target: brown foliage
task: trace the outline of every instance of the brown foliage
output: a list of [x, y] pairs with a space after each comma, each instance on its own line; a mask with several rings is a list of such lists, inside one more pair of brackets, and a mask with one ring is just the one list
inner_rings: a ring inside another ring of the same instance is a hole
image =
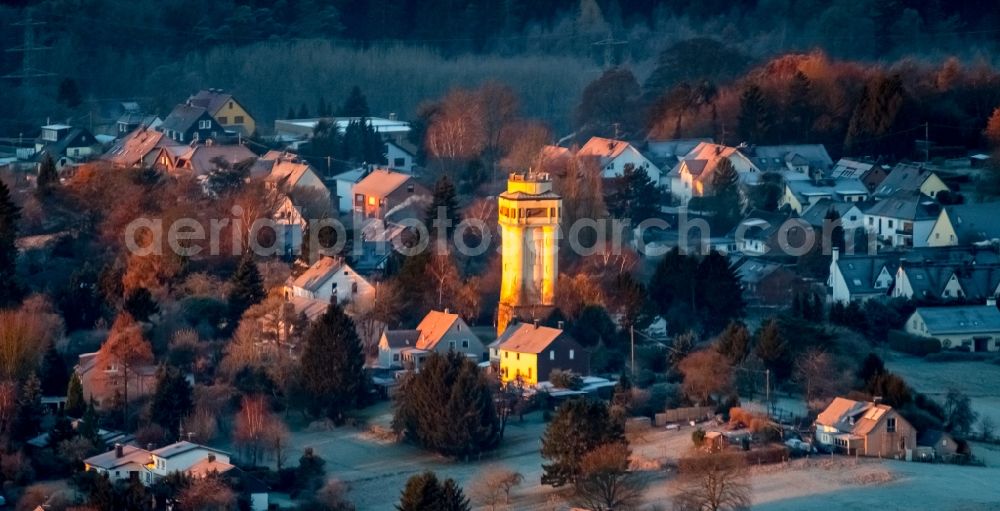
[[575, 482], [575, 494], [573, 499], [579, 506], [596, 511], [627, 510], [636, 508], [641, 501], [646, 485], [645, 477], [629, 470], [629, 461], [630, 451], [625, 443], [611, 443], [599, 446], [585, 455], [580, 462], [580, 473]]
[[472, 501], [484, 507], [488, 507], [491, 511], [495, 511], [501, 505], [509, 505], [510, 491], [523, 482], [523, 475], [518, 472], [503, 468], [494, 467], [487, 469], [469, 484], [468, 492]]
[[181, 511], [234, 511], [237, 507], [237, 501], [235, 493], [217, 477], [208, 477], [195, 479], [188, 487], [181, 491], [177, 498]]
[[713, 349], [707, 349], [692, 353], [683, 359], [678, 366], [679, 371], [684, 375], [682, 389], [689, 398], [699, 404], [704, 404], [710, 402], [713, 395], [725, 394], [732, 390], [733, 377], [731, 368], [726, 357]]

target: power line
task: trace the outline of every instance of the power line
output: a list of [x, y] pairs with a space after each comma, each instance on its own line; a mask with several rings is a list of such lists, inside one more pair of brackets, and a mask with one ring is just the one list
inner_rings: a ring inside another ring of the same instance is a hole
[[25, 17], [22, 21], [13, 23], [10, 25], [24, 27], [22, 46], [7, 48], [7, 52], [22, 53], [22, 67], [20, 72], [13, 73], [3, 76], [9, 79], [18, 79], [22, 81], [22, 85], [27, 91], [31, 89], [31, 79], [54, 76], [54, 74], [37, 68], [34, 63], [36, 54], [45, 51], [52, 50], [51, 46], [41, 46], [36, 44], [36, 28], [45, 24], [45, 22], [34, 21], [31, 8], [25, 10]]

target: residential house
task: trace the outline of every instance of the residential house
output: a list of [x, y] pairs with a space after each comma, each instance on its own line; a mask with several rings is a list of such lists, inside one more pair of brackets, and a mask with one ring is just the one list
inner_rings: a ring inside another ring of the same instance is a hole
[[942, 263], [934, 261], [912, 261], [902, 260], [896, 274], [892, 297], [911, 299], [967, 300], [984, 302], [988, 299], [996, 297], [1000, 291], [1000, 264], [992, 263], [971, 264], [964, 262]]
[[217, 449], [185, 441], [180, 441], [155, 450], [149, 450], [129, 445], [117, 444], [112, 450], [84, 460], [85, 469], [108, 475], [112, 482], [136, 479], [148, 486], [171, 473], [178, 472], [197, 477], [203, 477], [214, 471], [221, 474], [232, 469], [229, 453]]
[[844, 304], [854, 301], [865, 301], [869, 299], [887, 296], [893, 286], [895, 270], [899, 262], [899, 255], [891, 253], [868, 255], [841, 255], [839, 249], [833, 247], [832, 253], [829, 277], [827, 283], [832, 301]]
[[824, 411], [819, 414], [815, 422], [815, 439], [818, 444], [832, 450], [850, 455], [903, 459], [910, 459], [912, 452], [916, 447], [916, 429], [892, 407], [881, 403], [858, 401], [837, 397]]
[[883, 244], [894, 247], [926, 247], [932, 230], [940, 214], [940, 205], [930, 197], [917, 191], [898, 190], [882, 199], [864, 206], [866, 229]]
[[218, 123], [223, 130], [233, 133], [237, 133], [243, 136], [252, 136], [256, 130], [256, 124], [254, 119], [243, 105], [231, 94], [224, 92], [221, 88], [202, 90], [188, 98], [187, 105], [204, 108]]
[[943, 207], [927, 239], [927, 245], [933, 247], [963, 245], [982, 243], [1000, 244], [1000, 221], [998, 221], [998, 212], [1000, 212], [1000, 203], [972, 203]]
[[367, 174], [367, 168], [361, 167], [338, 174], [332, 178], [335, 188], [335, 192], [337, 199], [336, 206], [339, 213], [345, 214], [353, 211], [353, 200], [354, 202], [353, 190], [354, 186], [362, 180]]
[[783, 195], [779, 203], [780, 206], [787, 206], [797, 214], [801, 214], [804, 210], [808, 209], [817, 202], [824, 199], [847, 203], [861, 203], [868, 199], [868, 191], [864, 184], [858, 179], [848, 179], [834, 180], [830, 179], [817, 181], [805, 180], [786, 181]]
[[312, 189], [322, 193], [329, 201], [330, 191], [317, 172], [310, 164], [293, 153], [271, 150], [260, 158], [254, 168], [254, 173], [264, 173], [264, 180], [274, 188], [287, 192], [297, 189]]
[[347, 303], [352, 302], [367, 303], [374, 297], [375, 287], [350, 267], [341, 257], [322, 257], [299, 276], [293, 279], [291, 277], [286, 285], [286, 297], [299, 297], [322, 302], [328, 304], [334, 300], [338, 303]]
[[301, 210], [297, 207], [289, 196], [283, 195], [278, 207], [271, 218], [276, 222], [275, 245], [282, 255], [296, 255], [300, 253], [305, 231], [308, 227], [308, 221], [303, 215]]
[[442, 311], [430, 311], [421, 321], [414, 330], [386, 330], [379, 340], [378, 362], [380, 367], [407, 367], [419, 370], [424, 359], [432, 352], [443, 354], [450, 352], [461, 353], [477, 363], [486, 359], [487, 351], [481, 340], [460, 316], [446, 309]]
[[829, 174], [834, 179], [858, 179], [864, 183], [869, 192], [874, 192], [888, 174], [889, 169], [885, 166], [879, 164], [846, 158], [840, 158], [832, 168]]
[[974, 352], [995, 351], [1000, 350], [1000, 312], [997, 308], [995, 300], [991, 300], [985, 305], [929, 307], [920, 307], [906, 320], [905, 331], [912, 335], [937, 339], [941, 342], [941, 347], [945, 349], [961, 349]]
[[90, 457], [84, 460], [85, 470], [97, 472], [98, 474], [107, 475], [111, 482], [126, 481], [136, 479], [147, 485], [152, 483], [152, 477], [150, 463], [150, 452], [145, 449], [129, 445], [116, 444], [112, 450], [107, 452]]
[[186, 104], [178, 104], [163, 121], [158, 129], [166, 134], [168, 138], [180, 143], [202, 142], [211, 139], [215, 140], [225, 135], [225, 130], [211, 114], [203, 107]]
[[929, 448], [934, 459], [948, 461], [955, 457], [959, 452], [961, 446], [952, 435], [944, 431], [933, 429], [923, 431], [919, 435], [917, 441], [917, 446]]
[[751, 159], [760, 171], [766, 173], [771, 172], [781, 174], [785, 181], [812, 180], [823, 178], [830, 170], [833, 163], [823, 144], [789, 144], [765, 146], [744, 145], [737, 149]]
[[416, 169], [416, 148], [406, 141], [398, 141], [390, 140], [385, 143], [385, 152], [387, 167], [392, 170], [413, 174]]
[[803, 281], [796, 273], [784, 265], [776, 262], [754, 258], [747, 258], [737, 265], [736, 272], [741, 281], [746, 302], [764, 306], [788, 306], [796, 294], [805, 288]]
[[98, 352], [80, 354], [74, 370], [81, 382], [85, 398], [89, 400], [93, 398], [98, 407], [108, 404], [115, 398], [115, 393], [123, 384], [127, 386], [129, 400], [149, 395], [155, 390], [157, 379], [157, 367], [153, 364], [129, 368], [126, 382], [121, 381], [125, 376], [118, 366], [98, 367]]
[[716, 168], [723, 158], [728, 159], [739, 175], [742, 183], [755, 184], [761, 172], [754, 162], [736, 148], [712, 143], [705, 142], [699, 144], [678, 163], [668, 174], [670, 194], [684, 206], [694, 197], [710, 196], [715, 192], [711, 189], [713, 176]]
[[[800, 218], [821, 233], [826, 226], [828, 216], [831, 210], [836, 212], [839, 217], [840, 225], [843, 229], [848, 240], [856, 231], [864, 229], [864, 214], [855, 202], [840, 202], [827, 198], [820, 198], [800, 214]], [[829, 228], [833, 228], [832, 224]]]
[[779, 256], [788, 254], [790, 248], [802, 247], [806, 243], [808, 234], [813, 230], [808, 223], [780, 212], [769, 212], [755, 209], [748, 214], [733, 231], [733, 237], [738, 251], [746, 255], [754, 256], [775, 255]]
[[384, 219], [391, 213], [400, 208], [426, 206], [430, 200], [431, 194], [425, 187], [421, 185], [410, 175], [391, 171], [386, 169], [376, 169], [363, 178], [353, 188], [353, 211], [357, 217]]
[[178, 145], [178, 143], [166, 137], [164, 133], [141, 125], [117, 140], [114, 144], [101, 158], [117, 168], [152, 168], [157, 162], [157, 156], [161, 148]]
[[157, 154], [155, 165], [159, 166], [170, 172], [189, 172], [196, 176], [205, 176], [217, 170], [219, 161], [231, 166], [257, 160], [257, 155], [242, 145], [219, 145], [210, 143], [191, 146], [170, 146], [162, 147]]
[[629, 165], [635, 168], [644, 170], [654, 183], [658, 185], [662, 184], [662, 174], [660, 169], [637, 149], [629, 143], [624, 141], [599, 137], [593, 137], [577, 151], [577, 157], [583, 159], [595, 159], [602, 170], [602, 175], [606, 180], [623, 175], [624, 168]]
[[891, 196], [901, 191], [916, 192], [936, 199], [938, 193], [950, 191], [948, 186], [944, 182], [935, 172], [921, 165], [901, 163], [894, 167], [876, 189], [875, 194], [876, 198], [883, 198]]
[[149, 130], [155, 130], [162, 124], [163, 120], [155, 115], [146, 115], [139, 110], [124, 112], [117, 120], [115, 124], [115, 136], [120, 138], [130, 133], [138, 128], [143, 127]]
[[713, 139], [707, 138], [679, 139], [651, 139], [647, 138], [645, 145], [644, 153], [661, 169], [672, 169], [688, 154], [701, 143], [713, 143]]
[[546, 381], [553, 370], [558, 369], [572, 372], [584, 376], [589, 375], [589, 353], [574, 339], [562, 329], [542, 326], [536, 323], [511, 323], [497, 340], [497, 349], [499, 357], [499, 371], [502, 381], [506, 382], [520, 380], [529, 385], [535, 385], [542, 381]]
[[39, 137], [35, 140], [34, 157], [36, 161], [40, 161], [44, 154], [51, 156], [56, 163], [57, 168], [61, 169], [65, 166], [83, 161], [99, 154], [102, 145], [88, 129], [74, 127], [63, 124], [50, 124], [42, 127]]

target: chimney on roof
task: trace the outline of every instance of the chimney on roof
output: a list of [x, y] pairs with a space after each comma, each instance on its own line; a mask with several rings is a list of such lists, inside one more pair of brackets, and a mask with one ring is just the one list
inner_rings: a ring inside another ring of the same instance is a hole
[[564, 321], [561, 320], [557, 322], [557, 327], [559, 330], [563, 330], [564, 328]]
[[444, 313], [446, 314], [450, 314], [450, 308], [445, 307], [447, 308], [444, 309]]
[[115, 457], [118, 458], [122, 458], [124, 453], [123, 452], [123, 445], [120, 443], [116, 443], [115, 446]]
[[533, 326], [536, 330], [539, 326], [539, 320], [538, 318], [534, 318], [533, 321]]
[[216, 457], [214, 453], [209, 453], [207, 458], [209, 462], [210, 463], [214, 463], [216, 459]]
[[873, 399], [873, 403], [875, 404], [879, 404], [882, 402], [883, 398], [882, 396], [874, 396]]
[[390, 112], [388, 115], [388, 119], [392, 121], [395, 121], [397, 118], [397, 114], [394, 112]]
[[722, 147], [718, 145], [716, 145], [715, 148], [715, 153], [716, 155], [720, 155], [722, 151]]

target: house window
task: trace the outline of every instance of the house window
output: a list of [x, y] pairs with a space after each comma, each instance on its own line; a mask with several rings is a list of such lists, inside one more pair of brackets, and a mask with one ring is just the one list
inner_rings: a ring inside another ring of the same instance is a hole
[[352, 282], [352, 293], [356, 294], [358, 291], [358, 285], [355, 281], [353, 284]]
[[870, 217], [868, 219], [868, 223], [869, 225], [873, 225], [874, 223], [874, 218]]
[[234, 123], [237, 124], [244, 124], [244, 117], [242, 116], [235, 116], [234, 119]]
[[199, 129], [211, 129], [212, 125], [211, 120], [200, 120], [199, 123]]
[[891, 417], [887, 419], [886, 431], [889, 433], [895, 433], [896, 431], [896, 418], [892, 417]]
[[890, 228], [890, 229], [894, 227], [894, 221], [892, 220], [888, 220], [888, 228]]
[[234, 108], [234, 102], [232, 101], [230, 101], [228, 105], [229, 110]]
[[228, 118], [224, 116], [221, 116], [217, 119], [220, 124], [228, 124]]
[[569, 359], [571, 360], [575, 359], [574, 358], [575, 353], [573, 349], [570, 349], [569, 352]]
[[516, 353], [516, 360], [520, 361], [520, 353]]
[[462, 340], [462, 348], [465, 349], [469, 348], [469, 341], [467, 340]]
[[555, 360], [555, 354], [554, 350], [550, 350], [549, 352], [549, 356], [550, 360]]
[[509, 352], [504, 352], [504, 358], [509, 358]]
[[405, 158], [394, 158], [393, 165], [396, 167], [400, 168], [405, 166]]
[[527, 378], [530, 380], [532, 377], [532, 369], [533, 368], [529, 367], [527, 373]]
[[407, 192], [410, 193], [414, 193], [415, 189], [413, 184], [411, 183], [407, 185]]
[[398, 355], [400, 354], [397, 353], [393, 354], [392, 359], [394, 361], [399, 361], [400, 356]]

